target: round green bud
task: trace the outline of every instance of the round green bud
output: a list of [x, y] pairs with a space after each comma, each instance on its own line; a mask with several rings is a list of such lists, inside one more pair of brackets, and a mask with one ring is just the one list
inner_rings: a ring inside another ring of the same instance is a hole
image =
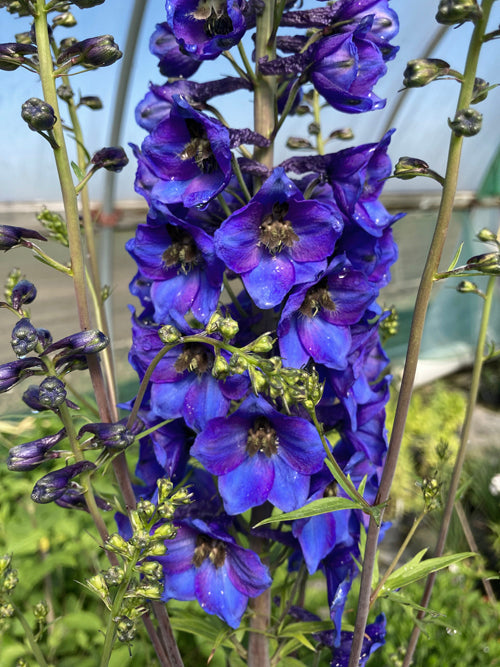
[[477, 237], [480, 241], [485, 242], [491, 242], [498, 243], [497, 235], [492, 231], [487, 228], [483, 228], [478, 232]]
[[239, 330], [239, 325], [235, 320], [230, 317], [224, 317], [219, 323], [219, 330], [223, 337], [228, 340], [234, 338], [237, 334]]
[[478, 21], [482, 16], [482, 11], [476, 0], [441, 0], [439, 4], [437, 13], [435, 18], [438, 23], [449, 25], [460, 24], [469, 21]]
[[482, 114], [475, 109], [469, 108], [467, 109], [462, 109], [457, 112], [453, 121], [449, 118], [448, 123], [455, 135], [467, 137], [474, 136], [480, 132], [482, 124]]
[[450, 69], [450, 65], [446, 61], [439, 59], [422, 58], [409, 61], [403, 75], [403, 84], [405, 88], [418, 87], [422, 87], [433, 81], [439, 77], [447, 75]]
[[159, 329], [158, 334], [161, 341], [166, 344], [174, 344], [180, 341], [182, 337], [181, 333], [172, 325], [164, 325]]
[[274, 342], [270, 334], [264, 334], [254, 341], [249, 347], [254, 353], [259, 354], [264, 354], [269, 352], [272, 350]]

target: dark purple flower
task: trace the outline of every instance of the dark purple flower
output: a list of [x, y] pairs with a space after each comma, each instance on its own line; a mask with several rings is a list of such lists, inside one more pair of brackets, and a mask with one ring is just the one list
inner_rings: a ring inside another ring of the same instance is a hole
[[33, 357], [29, 357], [0, 365], [0, 393], [5, 392], [23, 379], [37, 373], [46, 372], [46, 368], [44, 364], [40, 359]]
[[181, 202], [187, 207], [205, 205], [225, 188], [231, 177], [231, 156], [229, 131], [218, 121], [192, 108], [182, 97], [174, 96], [173, 105], [169, 116], [159, 123], [142, 144], [142, 153], [138, 157], [152, 177], [150, 199], [167, 204]]
[[47, 239], [37, 232], [33, 230], [7, 225], [0, 225], [0, 250], [6, 251], [19, 245], [23, 244], [23, 239], [32, 239], [46, 241]]
[[79, 64], [84, 67], [93, 68], [109, 66], [116, 62], [123, 55], [111, 35], [104, 35], [94, 37], [81, 41], [70, 44], [67, 48], [61, 50], [57, 60], [58, 65], [68, 64], [75, 65]]
[[174, 35], [165, 21], [157, 25], [150, 39], [149, 45], [151, 53], [159, 58], [158, 66], [161, 74], [167, 78], [176, 77], [188, 78], [196, 72], [202, 61], [193, 58], [186, 52], [181, 50], [177, 41]]
[[206, 613], [216, 615], [233, 628], [238, 628], [249, 598], [258, 596], [271, 585], [272, 581], [266, 568], [255, 553], [236, 544], [235, 540], [215, 521], [206, 522], [198, 519], [184, 521], [178, 526], [177, 535], [167, 543], [168, 550], [166, 555], [156, 558], [161, 564], [165, 573], [164, 589], [162, 599], [197, 600]]
[[4, 43], [0, 44], [0, 70], [7, 71], [12, 71], [18, 68], [22, 64], [30, 60], [24, 56], [37, 54], [37, 48], [32, 44], [24, 44], [15, 42], [13, 43]]
[[285, 174], [283, 169], [277, 168], [249, 203], [229, 217], [215, 234], [216, 251], [230, 269], [240, 274], [247, 290], [259, 308], [268, 308], [278, 305], [290, 289], [295, 285], [314, 280], [318, 274], [326, 268], [326, 258], [332, 254], [342, 228], [340, 215], [334, 206], [311, 200], [304, 199], [299, 189]]
[[[55, 500], [56, 504], [66, 509], [76, 509], [88, 512], [89, 511], [87, 505], [84, 494], [79, 490], [75, 488], [68, 488], [64, 493]], [[94, 497], [98, 508], [104, 511], [109, 511], [113, 509], [112, 505], [96, 494]]]
[[163, 213], [158, 212], [154, 224], [137, 226], [135, 238], [126, 243], [126, 248], [137, 263], [141, 277], [149, 282], [149, 297], [154, 308], [154, 321], [164, 324], [168, 323], [177, 316], [183, 317], [191, 310], [198, 321], [205, 324], [216, 309], [221, 290], [224, 266], [214, 252], [213, 239], [202, 229], [178, 219], [165, 208]]
[[96, 152], [92, 157], [91, 162], [95, 168], [103, 168], [109, 171], [117, 173], [121, 171], [129, 162], [128, 158], [123, 148], [119, 147], [105, 147]]
[[109, 345], [109, 339], [101, 332], [97, 330], [85, 330], [68, 336], [53, 343], [44, 350], [45, 355], [50, 354], [57, 350], [63, 350], [59, 353], [58, 358], [69, 355], [78, 354], [84, 355], [97, 353]]
[[296, 288], [289, 298], [285, 306], [277, 329], [281, 353], [287, 366], [299, 368], [305, 365], [311, 356], [315, 362], [343, 371], [347, 365], [347, 360], [351, 345], [351, 326], [360, 321], [366, 310], [377, 296], [378, 290], [361, 272], [353, 270], [345, 256], [340, 256], [333, 259], [328, 269], [318, 282]]
[[[105, 447], [109, 449], [118, 451], [126, 448], [134, 442], [136, 434], [137, 428], [131, 429], [127, 428], [125, 423], [118, 422], [116, 423], [93, 423], [84, 425], [79, 431], [77, 439], [81, 439], [84, 434], [91, 434], [93, 437], [91, 443], [91, 447]], [[137, 426], [141, 428], [140, 421]], [[90, 443], [86, 443], [87, 448]]]
[[23, 119], [28, 125], [31, 130], [40, 132], [51, 130], [57, 121], [53, 108], [46, 102], [38, 98], [31, 98], [23, 103], [21, 115]]
[[[386, 624], [385, 614], [381, 614], [376, 617], [375, 622], [366, 626], [360, 658], [359, 667], [365, 667], [368, 659], [373, 652], [385, 644]], [[329, 667], [348, 667], [352, 643], [353, 633], [348, 631], [342, 631], [341, 634], [340, 644], [338, 648], [334, 648], [332, 655], [332, 661]]]
[[245, 512], [249, 508], [261, 505], [267, 500], [283, 511], [292, 511], [303, 505], [309, 493], [310, 475], [321, 468], [325, 454], [319, 435], [312, 424], [301, 418], [280, 414], [263, 398], [252, 396], [243, 402], [237, 410], [228, 417], [212, 419], [197, 437], [191, 452], [209, 471], [219, 477], [218, 484], [226, 511], [232, 515]]
[[182, 50], [197, 59], [201, 60], [214, 59], [223, 51], [227, 50], [238, 43], [245, 32], [246, 26], [242, 11], [243, 0], [166, 0], [167, 22]]
[[[42, 403], [40, 399], [40, 387], [36, 385], [30, 385], [27, 390], [23, 394], [22, 399], [24, 403], [34, 411], [43, 411], [51, 409], [48, 405]], [[72, 409], [78, 410], [79, 406], [74, 403], [66, 398], [65, 402], [68, 407]]]
[[12, 471], [26, 471], [34, 469], [44, 461], [60, 457], [60, 452], [49, 452], [53, 447], [66, 437], [66, 432], [63, 428], [58, 433], [48, 436], [43, 437], [37, 440], [12, 447], [9, 451], [7, 462], [7, 468]]
[[11, 293], [11, 302], [13, 307], [17, 310], [23, 306], [31, 303], [35, 300], [37, 293], [35, 285], [28, 281], [23, 279], [16, 283]]
[[96, 467], [92, 462], [84, 460], [67, 466], [64, 468], [49, 473], [36, 482], [31, 495], [32, 501], [43, 504], [52, 502], [61, 497], [71, 486], [73, 478], [85, 471], [94, 470]]

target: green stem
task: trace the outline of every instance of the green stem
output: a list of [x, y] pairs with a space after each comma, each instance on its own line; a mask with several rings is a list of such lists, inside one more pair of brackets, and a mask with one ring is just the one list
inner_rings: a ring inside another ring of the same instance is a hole
[[[377, 497], [376, 504], [383, 504], [388, 500], [395, 472], [411, 398], [425, 320], [435, 273], [437, 272], [452, 213], [457, 184], [463, 138], [452, 133], [450, 140], [445, 178], [446, 182], [443, 188], [442, 197], [434, 234], [421, 280], [416, 300], [405, 364], [390, 443]], [[378, 543], [379, 527], [371, 516], [368, 533], [363, 566], [355, 627], [349, 663], [349, 667], [358, 667], [368, 617], [373, 573]], [[479, 55], [493, 0], [484, 0], [482, 7], [483, 15], [475, 26], [469, 47], [463, 79], [456, 111], [469, 107], [472, 96]]]
[[41, 650], [36, 641], [31, 628], [24, 615], [18, 607], [14, 604], [12, 604], [16, 616], [20, 622], [23, 628], [26, 637], [30, 646], [32, 652], [39, 666], [40, 667], [48, 667], [48, 664]]
[[109, 662], [115, 641], [116, 631], [116, 623], [115, 619], [119, 616], [124, 598], [129, 586], [135, 567], [140, 556], [140, 549], [135, 548], [132, 556], [128, 563], [124, 574], [123, 579], [118, 588], [109, 615], [104, 644], [101, 656], [100, 667], [107, 667]]
[[40, 248], [34, 243], [29, 241], [24, 241], [22, 245], [32, 250], [34, 254], [36, 259], [60, 272], [72, 277], [73, 273], [72, 269], [62, 264], [48, 255]]
[[89, 170], [82, 180], [75, 186], [75, 193], [78, 194], [84, 189], [85, 189], [87, 185], [91, 178], [97, 170], [98, 169], [95, 165], [93, 168]]
[[240, 41], [238, 44], [238, 50], [243, 63], [245, 68], [246, 74], [249, 80], [255, 85], [257, 81], [256, 77], [246, 53], [244, 47]]
[[316, 143], [317, 153], [324, 156], [325, 150], [324, 142], [321, 130], [320, 105], [320, 97], [318, 92], [315, 89], [313, 92], [313, 108], [314, 120], [316, 124], [318, 129], [318, 134], [314, 136], [316, 136]]
[[[436, 545], [433, 556], [438, 558], [443, 554], [456, 498], [470, 434], [473, 414], [477, 399], [482, 368], [484, 360], [484, 351], [486, 343], [488, 324], [492, 307], [495, 284], [495, 277], [489, 277], [485, 300], [483, 304], [483, 309], [475, 356], [467, 407], [461, 434], [460, 444], [455, 463]], [[420, 633], [420, 624], [416, 624], [411, 635], [404, 662], [402, 667], [408, 667], [411, 663]], [[428, 607], [437, 573], [433, 572], [428, 576], [421, 602], [421, 607]], [[417, 615], [417, 620], [424, 618], [425, 612], [419, 611]]]

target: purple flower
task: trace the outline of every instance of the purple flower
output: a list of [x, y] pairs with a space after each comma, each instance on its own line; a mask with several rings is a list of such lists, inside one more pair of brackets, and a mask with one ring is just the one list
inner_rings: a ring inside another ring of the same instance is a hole
[[32, 491], [31, 497], [34, 502], [43, 504], [55, 501], [66, 493], [69, 488], [71, 488], [73, 478], [85, 471], [94, 470], [96, 467], [92, 462], [84, 460], [67, 466], [64, 468], [49, 473], [37, 481]]
[[37, 293], [35, 285], [27, 280], [21, 280], [13, 287], [11, 294], [11, 301], [13, 308], [19, 310], [24, 305], [30, 304], [35, 300]]
[[166, 0], [167, 22], [179, 44], [182, 51], [199, 60], [215, 59], [222, 51], [227, 50], [238, 43], [245, 32], [246, 26], [242, 11], [242, 0]]
[[15, 361], [0, 365], [0, 393], [4, 392], [8, 390], [23, 379], [31, 375], [47, 371], [44, 364], [40, 359], [33, 357], [26, 357], [28, 358], [20, 359]]
[[213, 239], [202, 229], [180, 220], [166, 210], [164, 214], [159, 212], [154, 224], [137, 226], [135, 238], [127, 242], [126, 248], [137, 263], [141, 276], [151, 284], [149, 294], [154, 310], [154, 320], [165, 324], [177, 316], [183, 317], [191, 310], [198, 321], [205, 324], [216, 309], [221, 290], [224, 266], [215, 254], [213, 244]]
[[318, 282], [297, 288], [290, 296], [285, 306], [277, 329], [281, 353], [287, 366], [299, 368], [307, 363], [311, 356], [315, 362], [343, 371], [347, 365], [347, 360], [351, 345], [351, 326], [360, 321], [368, 307], [376, 298], [378, 291], [361, 272], [354, 270], [343, 255], [333, 259], [328, 269]]
[[173, 105], [169, 116], [159, 123], [142, 144], [142, 155], [139, 155], [139, 164], [143, 163], [153, 180], [149, 197], [167, 204], [181, 202], [187, 207], [205, 205], [225, 188], [231, 177], [231, 156], [229, 131], [218, 121], [207, 116], [191, 107], [182, 97], [174, 96]]
[[7, 468], [12, 471], [26, 471], [34, 469], [44, 461], [60, 457], [60, 452], [49, 452], [53, 447], [66, 437], [66, 431], [63, 429], [55, 434], [43, 437], [37, 440], [12, 447], [9, 451], [7, 462]]
[[0, 225], [0, 250], [6, 251], [19, 245], [23, 244], [23, 240], [27, 238], [32, 239], [45, 241], [48, 240], [36, 231], [19, 227], [7, 225]]
[[[365, 667], [368, 659], [373, 652], [385, 644], [386, 624], [385, 614], [381, 614], [376, 617], [375, 622], [366, 626], [359, 663], [359, 667]], [[340, 644], [338, 648], [334, 648], [332, 655], [332, 661], [329, 667], [348, 667], [353, 637], [353, 633], [348, 631], [342, 631], [341, 634]]]
[[159, 58], [159, 70], [162, 75], [169, 78], [174, 77], [181, 77], [188, 78], [194, 74], [202, 63], [189, 55], [185, 52], [181, 51], [174, 35], [166, 22], [155, 25], [157, 26], [151, 37], [149, 45], [151, 53]]
[[63, 350], [59, 353], [58, 358], [70, 354], [93, 354], [98, 352], [105, 348], [109, 343], [108, 338], [101, 332], [97, 330], [85, 330], [68, 336], [53, 343], [44, 350], [44, 355], [50, 354], [57, 350]]
[[168, 550], [166, 555], [157, 558], [165, 572], [164, 589], [162, 599], [196, 600], [207, 613], [216, 615], [233, 628], [238, 628], [249, 598], [258, 596], [271, 585], [272, 581], [266, 568], [255, 553], [237, 545], [234, 539], [215, 521], [206, 522], [199, 519], [183, 521], [178, 527], [177, 536], [167, 542]]
[[223, 499], [226, 511], [232, 515], [245, 512], [249, 508], [261, 505], [267, 500], [283, 511], [292, 511], [303, 505], [309, 493], [310, 475], [321, 469], [325, 454], [318, 433], [312, 424], [298, 417], [284, 415], [278, 412], [266, 401], [259, 397], [251, 396], [243, 402], [237, 410], [228, 417], [212, 419], [197, 437], [191, 452], [205, 467], [210, 472], [219, 476], [219, 491]]
[[[92, 446], [97, 447], [105, 447], [112, 450], [117, 451], [124, 449], [132, 444], [138, 431], [142, 425], [139, 421], [136, 428], [132, 429], [127, 428], [125, 424], [120, 422], [114, 423], [93, 423], [84, 425], [79, 431], [78, 436], [79, 440], [83, 435], [88, 433], [92, 435]], [[86, 448], [90, 445], [86, 442]]]
[[318, 274], [326, 268], [326, 258], [333, 253], [336, 241], [342, 229], [341, 216], [333, 205], [304, 199], [300, 191], [285, 174], [283, 169], [277, 167], [249, 204], [232, 214], [214, 235], [216, 251], [230, 269], [240, 274], [247, 290], [258, 307], [269, 308], [278, 305], [290, 289], [295, 285], [314, 280]]

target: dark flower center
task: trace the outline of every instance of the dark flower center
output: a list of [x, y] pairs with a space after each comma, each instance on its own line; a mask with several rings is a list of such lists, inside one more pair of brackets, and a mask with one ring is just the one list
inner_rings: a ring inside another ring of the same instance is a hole
[[336, 307], [329, 293], [326, 278], [323, 278], [318, 284], [310, 288], [307, 292], [303, 302], [299, 310], [302, 314], [310, 318], [316, 316], [320, 310], [335, 311]]
[[192, 236], [184, 230], [171, 226], [168, 231], [173, 243], [163, 252], [162, 256], [163, 262], [167, 268], [178, 266], [179, 270], [187, 274], [194, 266], [200, 262], [201, 255]]
[[337, 495], [337, 490], [338, 486], [337, 482], [333, 481], [331, 483], [327, 485], [323, 493], [323, 497], [325, 498], [336, 497]]
[[227, 12], [227, 4], [226, 0], [200, 0], [196, 9], [192, 14], [193, 18], [204, 21], [204, 31], [207, 37], [211, 38], [217, 35], [225, 35], [231, 33], [233, 29], [233, 23]]
[[213, 355], [204, 345], [197, 343], [192, 343], [184, 346], [174, 365], [175, 370], [180, 373], [185, 372], [183, 371], [195, 372], [200, 376], [212, 368], [213, 362]]
[[288, 203], [281, 203], [277, 202], [273, 204], [271, 213], [265, 216], [260, 226], [259, 242], [267, 247], [272, 254], [276, 254], [281, 250], [282, 246], [291, 247], [299, 238], [293, 229], [291, 221], [285, 218], [289, 208]]
[[226, 546], [223, 541], [212, 538], [205, 535], [199, 534], [196, 540], [196, 545], [191, 563], [196, 567], [200, 567], [207, 557], [216, 568], [220, 568], [224, 564], [226, 555]]
[[181, 161], [193, 159], [196, 165], [202, 173], [208, 174], [216, 170], [218, 165], [212, 150], [210, 142], [207, 136], [206, 131], [202, 124], [193, 119], [186, 119], [186, 125], [191, 138], [189, 142], [185, 145], [183, 150], [180, 154]]
[[269, 458], [277, 453], [278, 447], [278, 438], [275, 430], [267, 418], [261, 416], [255, 420], [252, 428], [248, 432], [246, 450], [251, 457], [261, 451]]

